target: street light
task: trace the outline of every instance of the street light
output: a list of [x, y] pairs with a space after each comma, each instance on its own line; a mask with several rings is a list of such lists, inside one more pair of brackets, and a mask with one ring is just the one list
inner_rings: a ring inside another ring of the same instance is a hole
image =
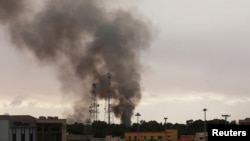
[[141, 114], [140, 113], [136, 113], [135, 116], [137, 116], [137, 141], [140, 139], [138, 139], [139, 135], [138, 137], [139, 133], [139, 116], [141, 116]]
[[226, 114], [221, 116], [225, 118], [225, 124], [227, 124], [227, 118], [231, 116], [231, 115]]
[[[206, 137], [206, 113], [207, 109], [205, 108], [203, 109], [204, 113], [204, 137], [205, 135]], [[205, 136], [205, 139], [207, 141], [207, 139]]]
[[165, 132], [166, 130], [166, 123], [168, 118], [166, 117], [164, 117], [165, 123]]

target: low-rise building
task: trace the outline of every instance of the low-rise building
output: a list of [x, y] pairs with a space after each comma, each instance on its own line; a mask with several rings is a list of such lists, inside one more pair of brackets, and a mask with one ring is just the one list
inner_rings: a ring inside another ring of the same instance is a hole
[[66, 119], [58, 119], [58, 117], [54, 117], [48, 116], [50, 117], [38, 117], [40, 118], [36, 119], [37, 127], [37, 141], [64, 141], [68, 140], [66, 138]]
[[194, 141], [195, 137], [194, 135], [180, 135], [179, 141]]
[[239, 125], [250, 125], [250, 118], [244, 118], [246, 119], [239, 120]]
[[178, 139], [178, 131], [175, 129], [168, 129], [168, 130], [160, 132], [125, 132], [125, 141], [177, 141]]
[[93, 139], [93, 135], [80, 135], [72, 134], [68, 134], [67, 137], [67, 141], [92, 141]]
[[196, 133], [195, 137], [195, 141], [207, 141], [207, 132], [199, 132], [201, 133]]
[[0, 132], [1, 130], [0, 137], [0, 141], [66, 141], [66, 119], [58, 119], [58, 117], [41, 117], [38, 119], [29, 115], [0, 115]]
[[0, 115], [0, 129], [1, 133], [0, 137], [0, 141], [36, 141], [36, 118], [33, 117], [28, 115], [16, 115], [12, 116], [8, 115]]

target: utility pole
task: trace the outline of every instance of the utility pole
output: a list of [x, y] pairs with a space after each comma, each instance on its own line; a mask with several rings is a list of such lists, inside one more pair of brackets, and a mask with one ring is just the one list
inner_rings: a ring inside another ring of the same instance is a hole
[[169, 118], [165, 117], [164, 116], [165, 124], [165, 132], [167, 128], [166, 127], [167, 119]]
[[141, 114], [140, 113], [136, 113], [135, 115], [137, 118], [137, 141], [139, 141], [139, 116], [141, 116]]
[[204, 115], [204, 131], [205, 141], [207, 141], [207, 136], [206, 133], [207, 135], [206, 131], [207, 133], [206, 120], [206, 113], [207, 109], [205, 108], [203, 109]]

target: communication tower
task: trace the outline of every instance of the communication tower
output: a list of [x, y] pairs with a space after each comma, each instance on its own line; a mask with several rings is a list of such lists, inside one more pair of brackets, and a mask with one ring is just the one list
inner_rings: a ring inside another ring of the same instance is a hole
[[107, 94], [107, 98], [105, 100], [105, 106], [104, 110], [105, 112], [104, 116], [106, 117], [104, 117], [106, 122], [109, 124], [112, 122], [113, 122], [113, 117], [111, 113], [111, 103], [110, 105], [111, 101], [111, 75], [109, 72], [107, 75], [108, 83]]
[[91, 105], [89, 106], [90, 118], [90, 122], [93, 123], [93, 122], [98, 120], [98, 118], [99, 108], [98, 110], [99, 105], [97, 101], [96, 88], [96, 84], [94, 83], [92, 84], [91, 95]]

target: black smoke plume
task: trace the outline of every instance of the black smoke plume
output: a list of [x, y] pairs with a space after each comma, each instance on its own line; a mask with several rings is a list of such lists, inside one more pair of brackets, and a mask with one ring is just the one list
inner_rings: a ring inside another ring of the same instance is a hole
[[[140, 82], [140, 67], [139, 56], [142, 50], [146, 49], [151, 38], [151, 31], [147, 23], [130, 13], [122, 10], [107, 10], [99, 0], [51, 0], [47, 2], [43, 10], [31, 19], [20, 16], [25, 8], [22, 0], [0, 0], [0, 10], [2, 14], [0, 16], [1, 20], [10, 25], [10, 31], [12, 36], [12, 40], [18, 48], [31, 50], [38, 60], [43, 63], [52, 65], [57, 67], [59, 72], [59, 79], [62, 83], [63, 90], [73, 92], [79, 100], [75, 102], [74, 113], [70, 117], [75, 120], [79, 121], [88, 117], [89, 89], [93, 82], [97, 84], [97, 92], [98, 98], [103, 99], [109, 97], [113, 98], [112, 109], [116, 117], [120, 118], [122, 123], [126, 125], [131, 125], [131, 117], [136, 106], [139, 102], [141, 97]], [[112, 75], [110, 92], [108, 90], [108, 84], [107, 75], [108, 71]]]
[[24, 1], [25, 0], [0, 0], [0, 22], [5, 22], [3, 23], [9, 22], [13, 20], [17, 19], [17, 17], [18, 17], [20, 13], [22, 13], [25, 8], [24, 3], [23, 5]]

